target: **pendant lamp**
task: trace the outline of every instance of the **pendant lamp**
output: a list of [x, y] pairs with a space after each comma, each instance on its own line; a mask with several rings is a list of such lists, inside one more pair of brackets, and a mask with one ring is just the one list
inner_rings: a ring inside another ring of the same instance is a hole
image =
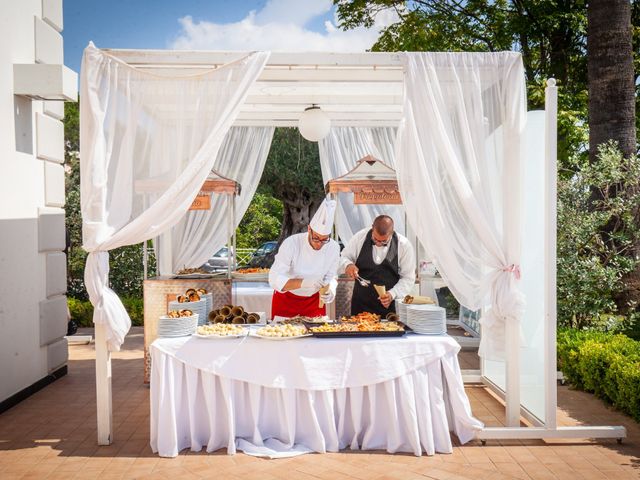
[[331, 125], [330, 119], [327, 114], [321, 110], [319, 106], [313, 104], [312, 106], [305, 109], [299, 120], [298, 127], [301, 135], [306, 139], [313, 142], [317, 142], [328, 135]]

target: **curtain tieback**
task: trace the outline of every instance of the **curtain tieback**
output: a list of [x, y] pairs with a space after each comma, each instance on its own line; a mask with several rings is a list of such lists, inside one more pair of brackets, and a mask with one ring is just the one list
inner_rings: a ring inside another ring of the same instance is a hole
[[521, 276], [521, 274], [520, 265], [514, 264], [512, 264], [507, 267], [503, 267], [501, 271], [506, 272], [514, 273], [516, 280], [520, 280]]

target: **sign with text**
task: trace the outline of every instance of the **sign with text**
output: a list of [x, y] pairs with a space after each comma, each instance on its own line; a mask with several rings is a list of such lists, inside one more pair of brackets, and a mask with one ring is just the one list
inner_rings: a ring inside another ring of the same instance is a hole
[[402, 204], [401, 198], [398, 191], [389, 192], [385, 191], [376, 192], [374, 191], [362, 191], [358, 192], [354, 192], [354, 204]]
[[211, 198], [210, 194], [198, 194], [190, 206], [189, 210], [211, 210]]

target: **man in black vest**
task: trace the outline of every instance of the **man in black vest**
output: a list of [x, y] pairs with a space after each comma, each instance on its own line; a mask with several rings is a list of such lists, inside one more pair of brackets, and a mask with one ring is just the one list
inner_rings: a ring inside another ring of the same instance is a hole
[[[371, 228], [365, 228], [354, 235], [342, 252], [341, 257], [341, 269], [351, 278], [360, 277], [371, 282], [371, 286], [363, 286], [355, 280], [351, 308], [352, 315], [364, 312], [376, 313], [384, 317], [391, 312], [395, 312], [395, 300], [411, 293], [415, 282], [415, 254], [412, 246], [407, 238], [395, 232], [393, 219], [386, 215], [380, 215], [375, 219]], [[373, 285], [380, 285], [386, 288], [385, 296], [379, 296]]]

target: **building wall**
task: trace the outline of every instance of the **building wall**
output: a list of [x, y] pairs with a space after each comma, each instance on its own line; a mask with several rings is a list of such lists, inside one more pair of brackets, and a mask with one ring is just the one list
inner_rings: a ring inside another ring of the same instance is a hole
[[64, 210], [64, 131], [62, 121], [64, 110], [64, 102], [36, 100], [14, 94], [13, 65], [39, 63], [62, 64], [62, 0], [0, 0], [0, 119], [0, 402], [41, 379], [66, 364], [68, 355], [65, 336], [67, 326]]

